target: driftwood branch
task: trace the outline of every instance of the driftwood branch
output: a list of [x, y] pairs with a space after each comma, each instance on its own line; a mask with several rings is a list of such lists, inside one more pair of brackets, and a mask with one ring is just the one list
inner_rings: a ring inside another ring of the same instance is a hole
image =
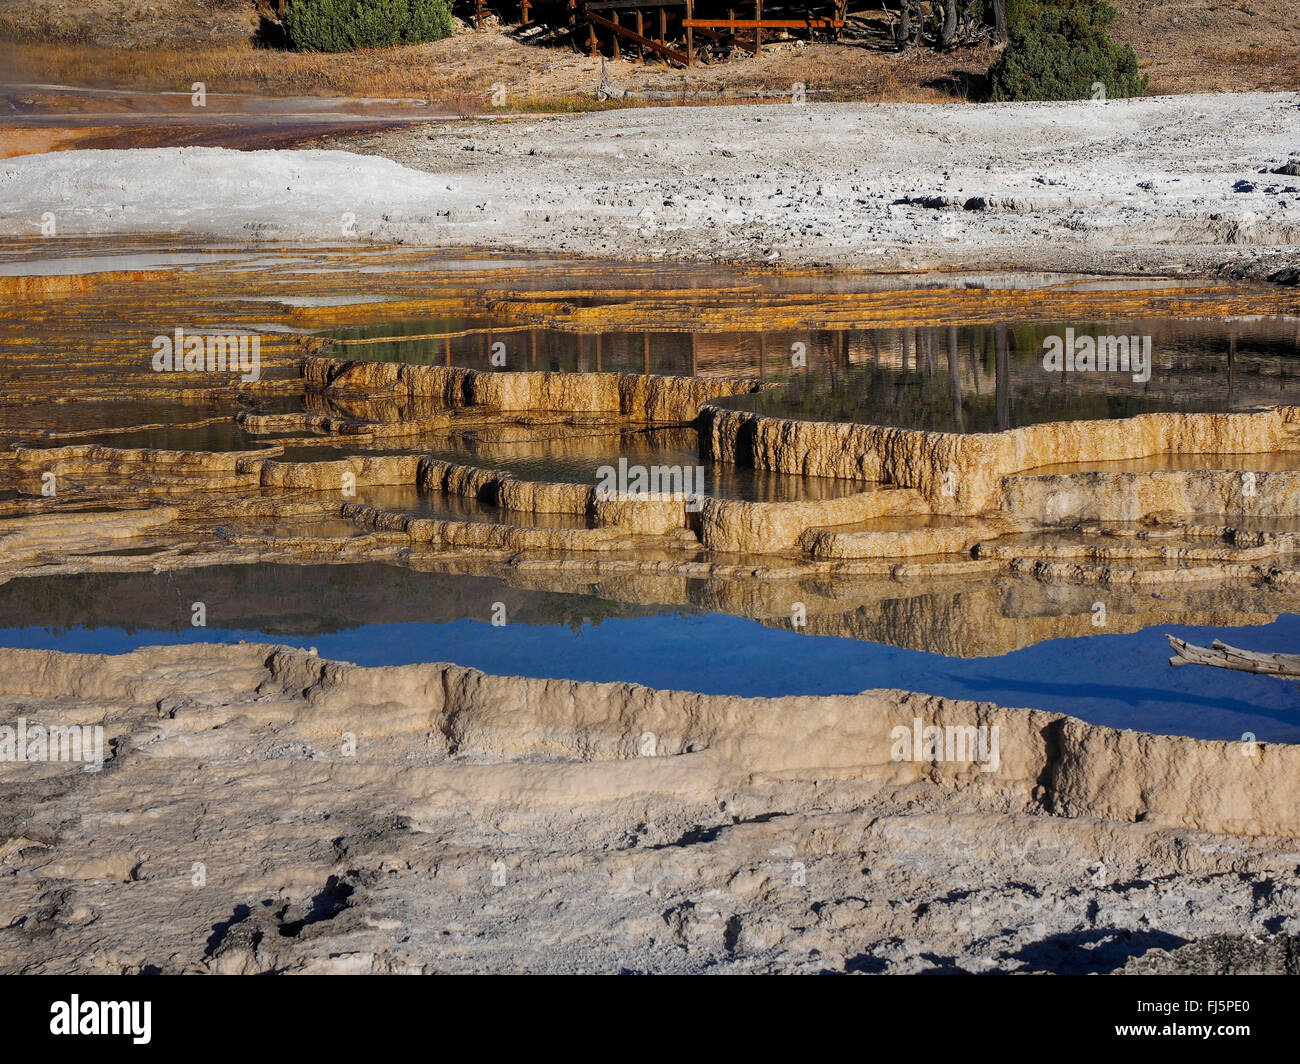
[[1210, 648], [1199, 647], [1188, 643], [1171, 635], [1166, 636], [1174, 652], [1174, 657], [1170, 658], [1170, 665], [1177, 666], [1192, 664], [1218, 667], [1247, 672], [1283, 677], [1300, 678], [1300, 654], [1265, 653], [1248, 651], [1232, 647], [1218, 640], [1214, 641]]

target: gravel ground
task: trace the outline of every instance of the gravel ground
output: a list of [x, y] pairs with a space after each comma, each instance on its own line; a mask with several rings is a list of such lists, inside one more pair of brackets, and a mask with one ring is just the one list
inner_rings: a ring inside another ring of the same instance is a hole
[[236, 152], [200, 148], [59, 153], [10, 159], [0, 169], [0, 234], [37, 236], [43, 212], [56, 215], [60, 234], [178, 232], [217, 239], [396, 242], [559, 252], [617, 258], [758, 262], [880, 270], [962, 267], [1209, 273], [1228, 265], [1245, 274], [1261, 274], [1300, 262], [1300, 176], [1278, 173], [1300, 154], [1300, 94], [1187, 95], [1119, 102], [973, 106], [809, 104], [635, 110], [424, 126], [331, 142], [336, 151]]

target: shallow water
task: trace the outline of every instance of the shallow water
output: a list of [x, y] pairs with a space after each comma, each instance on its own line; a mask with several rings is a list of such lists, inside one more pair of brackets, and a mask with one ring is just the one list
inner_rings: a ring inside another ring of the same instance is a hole
[[[85, 429], [106, 446], [206, 450], [257, 449], [289, 434], [251, 435], [231, 422], [187, 428], [186, 423], [250, 406], [266, 412], [365, 410], [369, 404], [304, 395], [293, 366], [303, 348], [274, 338], [305, 333], [365, 342], [326, 345], [334, 357], [396, 359], [500, 370], [566, 370], [762, 377], [774, 390], [726, 401], [779, 415], [972, 432], [1067, 418], [1107, 418], [1154, 410], [1243, 410], [1300, 399], [1300, 326], [1294, 302], [1248, 287], [1014, 275], [967, 277], [774, 274], [735, 267], [693, 267], [388, 250], [335, 252], [187, 251], [143, 241], [115, 259], [94, 241], [32, 242], [0, 251], [0, 273], [180, 266], [156, 279], [101, 277], [92, 289], [51, 285], [41, 330], [15, 316], [0, 337], [19, 372], [0, 379], [0, 438]], [[1205, 643], [1216, 637], [1253, 649], [1293, 649], [1300, 644], [1296, 605], [1201, 606], [1199, 619], [1224, 617], [1214, 630], [1174, 625], [1026, 644], [1048, 632], [1077, 632], [1088, 603], [999, 603], [991, 582], [974, 608], [954, 608], [952, 597], [845, 600], [843, 618], [832, 611], [842, 583], [815, 593], [834, 602], [810, 633], [715, 612], [750, 596], [731, 582], [700, 596], [701, 608], [634, 605], [595, 595], [521, 590], [487, 578], [449, 578], [370, 566], [250, 567], [214, 585], [212, 571], [12, 581], [0, 586], [0, 643], [111, 651], [161, 642], [248, 638], [317, 645], [323, 654], [370, 664], [445, 659], [498, 672], [609, 680], [739, 694], [832, 693], [882, 685], [1059, 710], [1102, 723], [1203, 736], [1300, 741], [1300, 690], [1274, 679], [1167, 665], [1166, 629]], [[286, 459], [320, 460], [364, 453], [419, 453], [539, 480], [591, 484], [603, 464], [697, 465], [697, 441], [691, 428], [624, 432], [549, 422], [544, 426], [488, 425], [433, 437], [370, 442], [334, 436], [290, 443]], [[151, 373], [148, 336], [191, 321], [194, 327], [267, 329], [265, 376], [258, 386]], [[1127, 374], [1049, 373], [1042, 365], [1044, 339], [1071, 328], [1078, 334], [1151, 336], [1151, 380]], [[360, 489], [355, 501], [428, 518], [584, 527], [582, 515], [532, 518], [469, 500], [406, 488]], [[704, 492], [729, 498], [779, 500], [830, 497], [872, 486], [706, 465]], [[241, 526], [238, 531], [347, 537], [363, 531], [354, 523], [314, 516]], [[1052, 303], [1054, 292], [1166, 292], [1155, 299]], [[879, 531], [941, 526], [944, 520], [884, 518], [861, 527]], [[1297, 468], [1292, 456], [1269, 456], [1264, 464], [1233, 457], [1230, 468]], [[206, 601], [210, 628], [189, 628], [189, 603]], [[507, 602], [512, 623], [499, 629], [487, 622], [493, 601]], [[378, 401], [379, 416], [410, 417], [416, 404]], [[997, 630], [964, 631], [957, 618], [982, 616]], [[946, 656], [980, 651], [981, 642], [1019, 650], [981, 657]], [[1193, 468], [1214, 468], [1212, 457], [1182, 460]], [[1242, 312], [1265, 305], [1279, 313], [1247, 318]], [[1160, 616], [1154, 605], [1136, 605], [1135, 616]], [[621, 592], [640, 599], [652, 579]], [[104, 401], [53, 404], [71, 394]], [[106, 427], [167, 425], [108, 434]]]
[[[511, 329], [480, 316], [392, 322], [328, 330], [323, 335], [369, 342], [330, 346], [325, 353], [342, 358], [453, 366], [486, 371], [595, 371], [676, 375], [721, 374], [758, 376], [780, 385], [778, 389], [720, 401], [721, 405], [808, 420], [885, 424], [947, 432], [988, 432], [1050, 421], [1121, 418], [1149, 412], [1246, 410], [1273, 403], [1295, 402], [1300, 394], [1300, 322], [1283, 316], [1225, 320], [1205, 318], [1027, 323], [1011, 320], [999, 325], [738, 332], [580, 331], [557, 329]], [[1151, 338], [1151, 356], [1144, 369], [1054, 372], [1044, 367], [1045, 341], [1071, 331], [1077, 336]]]
[[[200, 421], [213, 416], [229, 415], [233, 412], [228, 404], [209, 403], [187, 404], [165, 400], [100, 400], [67, 402], [37, 401], [4, 404], [0, 409], [0, 433], [19, 438], [33, 438], [50, 434], [89, 432], [126, 426]], [[77, 442], [74, 438], [55, 442]]]
[[538, 528], [583, 529], [591, 526], [585, 515], [553, 514], [508, 510], [458, 495], [421, 491], [413, 485], [357, 487], [354, 502], [418, 518], [450, 521], [503, 524], [517, 527]]
[[[1270, 623], [1249, 627], [1150, 626], [1132, 634], [1105, 634], [1051, 640], [995, 657], [959, 658], [839, 636], [816, 635], [696, 608], [625, 604], [602, 597], [512, 588], [496, 579], [419, 573], [371, 565], [353, 566], [251, 566], [182, 573], [94, 575], [13, 580], [0, 587], [0, 646], [115, 654], [148, 645], [203, 642], [265, 641], [316, 647], [323, 656], [372, 666], [444, 660], [498, 674], [641, 683], [654, 687], [748, 696], [844, 694], [872, 688], [893, 688], [1068, 713], [1095, 724], [1210, 739], [1238, 740], [1248, 731], [1261, 741], [1300, 742], [1300, 688], [1293, 682], [1209, 668], [1168, 666], [1167, 632], [1204, 645], [1216, 638], [1253, 650], [1288, 650], [1300, 645], [1300, 615], [1287, 614]], [[190, 628], [190, 603], [206, 601], [209, 628]], [[495, 602], [505, 603], [508, 624], [495, 627], [490, 620]], [[268, 598], [268, 584], [283, 590]]]
[[533, 434], [517, 427], [505, 426], [488, 430], [471, 430], [425, 438], [386, 439], [369, 443], [322, 436], [319, 443], [288, 445], [278, 460], [300, 462], [333, 460], [360, 454], [417, 454], [453, 464], [502, 471], [522, 480], [595, 486], [600, 480], [602, 467], [616, 468], [621, 458], [632, 464], [703, 469], [700, 492], [710, 497], [757, 502], [803, 501], [834, 498], [870, 490], [874, 485], [865, 481], [787, 474], [723, 464], [702, 464], [694, 428], [643, 429], [624, 432], [575, 428]]
[[[692, 375], [700, 371], [701, 347], [709, 362], [724, 362], [744, 370], [744, 338], [735, 336], [696, 337], [687, 332], [605, 332], [587, 333], [553, 329], [493, 330], [493, 321], [481, 317], [408, 321], [330, 330], [325, 334], [351, 339], [367, 335], [376, 339], [364, 344], [330, 345], [323, 354], [335, 357], [368, 361], [390, 361], [507, 372], [524, 371], [647, 373], [666, 375]], [[446, 334], [406, 340], [382, 339], [423, 333]], [[467, 335], [455, 335], [465, 330], [473, 330]]]
[[[205, 449], [209, 450], [256, 449], [261, 441], [272, 437], [248, 433], [234, 422], [234, 417], [247, 406], [227, 401], [187, 402], [164, 399], [139, 399], [135, 400], [83, 400], [63, 402], [7, 403], [0, 407], [0, 436], [25, 446], [50, 447], [85, 444], [127, 448], [152, 447], [163, 449]], [[299, 395], [256, 398], [255, 409], [260, 413], [306, 413], [305, 397]]]
[[64, 439], [32, 441], [34, 446], [60, 447], [70, 444], [91, 444], [120, 449], [147, 449], [218, 452], [263, 450], [274, 441], [272, 437], [254, 435], [246, 432], [231, 419], [198, 426], [172, 425]]
[[[1300, 323], [1286, 317], [1246, 321], [1207, 319], [1151, 321], [1069, 322], [874, 330], [819, 334], [808, 347], [806, 368], [772, 375], [779, 388], [714, 401], [716, 405], [796, 419], [886, 425], [943, 432], [991, 432], [1046, 422], [1126, 418], [1146, 413], [1243, 411], [1300, 401]], [[1044, 366], [1045, 344], [1051, 337], [1065, 337], [1069, 329], [1077, 337], [1151, 337], [1151, 358], [1141, 369], [1057, 370]]]

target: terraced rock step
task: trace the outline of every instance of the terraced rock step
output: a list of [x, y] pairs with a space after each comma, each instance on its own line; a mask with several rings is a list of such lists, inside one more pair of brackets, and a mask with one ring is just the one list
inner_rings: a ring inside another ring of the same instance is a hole
[[[1287, 748], [1261, 747], [1258, 759], [1242, 758], [1239, 747], [1108, 731], [1054, 716], [882, 692], [836, 699], [747, 700], [674, 695], [625, 686], [513, 681], [446, 666], [359, 670], [297, 651], [251, 646], [161, 648], [119, 657], [0, 651], [0, 699], [9, 715], [104, 724], [111, 777], [60, 764], [12, 766], [0, 797], [40, 792], [42, 802], [17, 805], [0, 843], [13, 876], [0, 915], [29, 914], [0, 939], [0, 971], [110, 972], [150, 964], [167, 972], [547, 970], [635, 966], [653, 970], [922, 971], [936, 966], [902, 944], [918, 935], [966, 971], [1061, 971], [1061, 941], [1089, 945], [1069, 953], [1076, 971], [1110, 972], [1142, 954], [1285, 920], [1296, 906], [1289, 790], [1297, 774]], [[1001, 727], [999, 770], [893, 762], [890, 729], [913, 722]], [[501, 920], [528, 920], [531, 936], [500, 936]], [[195, 860], [207, 870], [206, 889], [191, 886]], [[1245, 830], [1250, 836], [1206, 835], [1209, 826]], [[465, 818], [465, 805], [492, 810], [490, 818]], [[536, 911], [539, 895], [566, 901]], [[167, 816], [143, 813], [165, 798]]]

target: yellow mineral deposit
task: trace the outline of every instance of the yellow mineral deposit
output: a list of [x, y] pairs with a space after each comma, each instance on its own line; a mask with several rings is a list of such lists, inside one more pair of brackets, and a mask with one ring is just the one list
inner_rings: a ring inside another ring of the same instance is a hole
[[[957, 433], [779, 417], [728, 405], [771, 384], [709, 338], [725, 333], [993, 323], [1009, 320], [1136, 320], [1300, 314], [1300, 292], [1222, 284], [923, 287], [827, 294], [788, 284], [758, 300], [743, 269], [713, 288], [627, 283], [601, 300], [603, 267], [574, 260], [521, 287], [518, 270], [469, 254], [451, 271], [408, 249], [221, 254], [193, 249], [198, 265], [6, 278], [0, 401], [8, 443], [0, 458], [0, 578], [150, 572], [159, 576], [255, 562], [343, 567], [366, 562], [503, 580], [508, 587], [713, 610], [812, 635], [875, 641], [958, 657], [989, 656], [1096, 631], [1099, 587], [1112, 634], [1160, 624], [1264, 624], [1300, 600], [1300, 522], [1300, 479], [1300, 406], [1049, 422], [990, 432]], [[168, 794], [168, 822], [122, 815], [104, 832], [86, 808], [57, 831], [34, 821], [4, 859], [29, 871], [0, 914], [36, 905], [46, 889], [113, 878], [176, 879], [190, 858], [192, 812], [220, 791], [225, 832], [199, 835], [231, 905], [325, 877], [313, 853], [355, 816], [385, 828], [348, 860], [438, 877], [458, 905], [477, 887], [427, 843], [465, 810], [509, 820], [524, 852], [538, 833], [583, 856], [582, 883], [654, 880], [673, 893], [684, 876], [752, 901], [771, 892], [748, 867], [781, 847], [818, 866], [831, 898], [857, 893], [852, 868], [925, 845], [1058, 889], [1062, 868], [1104, 863], [1114, 877], [1217, 876], [1281, 869], [1300, 830], [1300, 753], [1290, 744], [1216, 742], [1099, 727], [1061, 714], [890, 691], [759, 699], [486, 674], [447, 663], [364, 669], [282, 647], [251, 644], [144, 648], [123, 656], [0, 649], [0, 695], [105, 728], [112, 753], [104, 779], [121, 797]], [[606, 498], [595, 484], [518, 474], [523, 461], [603, 460], [608, 442], [653, 428], [709, 465], [844, 481], [842, 490], [810, 498]], [[517, 349], [534, 334], [691, 333], [691, 374], [516, 367], [513, 372], [360, 358], [373, 343], [509, 337]], [[205, 948], [192, 929], [167, 932], [177, 967], [213, 971], [338, 970], [329, 932], [307, 940], [271, 934], [258, 946]], [[589, 825], [610, 817], [720, 824], [727, 853], [683, 869], [654, 847], [625, 852], [602, 845]], [[153, 371], [151, 337], [246, 332], [260, 338], [260, 374]], [[890, 757], [892, 733], [912, 725], [996, 729], [997, 764]], [[116, 923], [113, 953], [87, 952], [76, 922], [65, 924], [43, 962], [53, 970], [105, 971], [154, 950], [158, 927]], [[423, 962], [373, 924], [353, 930], [372, 970], [417, 970]], [[836, 936], [869, 942], [889, 933], [878, 912], [837, 901]], [[151, 431], [166, 441], [225, 432], [226, 448], [137, 445]], [[0, 937], [0, 969], [23, 967], [33, 946]], [[25, 763], [0, 769], [37, 786], [60, 767]], [[905, 894], [933, 887], [918, 865], [890, 889]], [[440, 456], [439, 448], [464, 437], [483, 464]], [[442, 322], [415, 334], [384, 335], [387, 322]], [[112, 419], [90, 419], [87, 402], [120, 405]], [[246, 753], [303, 748], [311, 758]]]

